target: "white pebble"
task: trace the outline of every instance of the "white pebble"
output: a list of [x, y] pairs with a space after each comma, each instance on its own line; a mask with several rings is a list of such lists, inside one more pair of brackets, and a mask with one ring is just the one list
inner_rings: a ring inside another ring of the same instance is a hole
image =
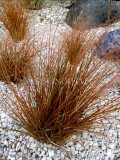
[[63, 153], [61, 153], [61, 158], [64, 159], [65, 158], [65, 154]]
[[79, 151], [75, 150], [74, 154], [77, 155]]
[[114, 149], [115, 148], [115, 144], [114, 143], [110, 143], [109, 146], [109, 148]]
[[82, 147], [81, 144], [78, 143], [78, 145], [77, 143], [75, 147], [77, 148], [75, 149], [80, 151]]
[[68, 147], [67, 146], [66, 151], [70, 151], [70, 149], [72, 148]]
[[44, 150], [47, 151], [47, 147], [44, 147]]
[[71, 148], [72, 153], [76, 152], [75, 151], [75, 147], [73, 145]]
[[4, 142], [5, 147], [6, 146], [8, 146], [8, 141], [6, 139]]
[[41, 156], [45, 155], [45, 151], [43, 150], [42, 149], [40, 156]]
[[10, 155], [15, 156], [16, 154], [16, 152], [10, 152]]
[[24, 140], [23, 139], [23, 136], [20, 136], [19, 142], [20, 141]]
[[107, 149], [106, 148], [105, 144], [104, 146], [103, 144], [101, 148], [103, 149], [101, 150], [103, 150]]
[[89, 145], [92, 146], [93, 145], [93, 141], [91, 140], [90, 139]]
[[48, 150], [49, 157], [55, 156], [54, 155], [54, 150]]
[[33, 143], [30, 145], [32, 149], [36, 148], [36, 144], [34, 143]]
[[73, 145], [73, 142], [69, 142], [68, 145], [71, 146]]
[[21, 144], [20, 146], [20, 142], [18, 142], [16, 146], [16, 151], [20, 150]]
[[66, 160], [70, 160], [67, 156], [66, 159]]
[[52, 160], [52, 158], [51, 157], [47, 157], [47, 160]]
[[109, 148], [107, 151], [107, 155], [108, 157], [111, 156], [112, 152]]
[[98, 147], [98, 143], [93, 143], [93, 145], [94, 147]]
[[52, 144], [48, 144], [47, 146], [48, 148], [52, 148]]
[[73, 135], [72, 138], [72, 139], [76, 139], [77, 137], [77, 135]]
[[109, 157], [112, 159], [116, 158], [115, 157], [115, 155], [113, 154]]
[[4, 113], [2, 113], [1, 116], [1, 118], [5, 118], [6, 114]]
[[83, 133], [83, 136], [86, 140], [88, 137], [88, 133]]

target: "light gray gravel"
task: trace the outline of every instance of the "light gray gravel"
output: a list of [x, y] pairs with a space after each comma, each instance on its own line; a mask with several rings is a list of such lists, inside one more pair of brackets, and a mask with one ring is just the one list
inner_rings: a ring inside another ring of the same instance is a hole
[[[51, 144], [48, 145], [44, 143], [38, 142], [32, 138], [27, 136], [21, 135], [15, 132], [9, 131], [7, 131], [0, 129], [0, 160], [27, 160], [25, 159], [32, 160], [120, 160], [120, 118], [115, 118], [117, 119], [111, 119], [104, 121], [107, 123], [107, 122], [111, 122], [111, 124], [105, 124], [102, 128], [98, 129], [94, 129], [94, 131], [99, 132], [103, 132], [108, 136], [106, 137], [99, 136], [92, 134], [86, 132], [79, 135], [73, 135], [73, 136], [70, 141], [65, 143], [63, 147], [65, 148], [58, 148]], [[39, 11], [34, 11], [35, 16], [34, 17], [35, 22], [31, 29], [31, 32], [36, 32], [36, 33], [46, 26], [50, 24], [51, 20], [53, 24], [53, 27], [57, 25], [62, 29], [66, 29], [67, 26], [64, 21], [68, 9], [64, 9], [65, 4], [61, 5], [60, 3], [56, 2], [49, 2], [46, 7]], [[14, 124], [10, 124], [14, 121], [8, 116], [4, 110], [0, 107], [0, 126], [6, 127], [7, 126], [12, 127], [10, 128], [15, 128]], [[13, 96], [6, 83], [0, 82], [0, 96], [5, 96], [6, 93], [10, 94], [9, 95]], [[110, 97], [111, 96], [117, 96], [118, 94], [118, 89], [114, 89], [111, 93]], [[2, 23], [0, 23], [1, 28], [0, 31], [0, 35], [4, 35], [5, 33], [3, 29]], [[119, 28], [119, 23], [115, 24], [115, 28]], [[120, 116], [120, 112], [116, 112], [115, 114], [119, 114]], [[70, 3], [66, 2], [66, 5]]]

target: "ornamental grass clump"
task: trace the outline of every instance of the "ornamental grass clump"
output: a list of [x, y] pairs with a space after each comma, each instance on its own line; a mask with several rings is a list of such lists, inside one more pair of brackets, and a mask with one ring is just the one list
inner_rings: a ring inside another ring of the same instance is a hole
[[29, 2], [26, 0], [25, 0], [27, 7], [30, 9], [38, 10], [42, 8], [44, 0], [30, 0]]
[[24, 0], [25, 6], [29, 9], [38, 10], [42, 8], [44, 0], [31, 0], [27, 1], [29, 0]]
[[28, 30], [28, 21], [30, 17], [29, 18], [29, 13], [27, 9], [25, 12], [24, 7], [24, 3], [21, 3], [21, 5], [18, 3], [13, 2], [15, 1], [8, 1], [10, 2], [5, 2], [1, 4], [3, 8], [0, 14], [0, 19], [3, 23], [5, 27], [8, 31], [11, 37], [15, 43], [16, 43], [24, 39], [27, 34]]
[[[95, 46], [97, 39], [95, 34], [90, 34], [83, 30], [83, 32], [75, 31], [71, 30], [63, 33], [61, 37], [59, 36], [58, 44], [53, 44], [53, 40], [51, 34], [48, 36], [47, 40], [43, 42], [43, 37], [40, 46], [44, 42], [44, 47], [39, 54], [33, 66], [29, 66], [29, 74], [27, 78], [24, 78], [24, 82], [22, 86], [22, 92], [17, 88], [9, 81], [10, 88], [14, 95], [14, 98], [7, 96], [12, 104], [12, 106], [4, 101], [4, 106], [13, 118], [21, 128], [21, 129], [17, 131], [30, 136], [41, 142], [50, 143], [61, 145], [66, 141], [70, 139], [73, 134], [78, 134], [83, 131], [92, 132], [92, 127], [100, 127], [101, 120], [106, 119], [110, 113], [120, 109], [119, 105], [120, 103], [119, 98], [112, 97], [111, 99], [105, 98], [109, 93], [110, 86], [116, 81], [116, 77], [120, 76], [115, 72], [114, 68], [109, 68], [109, 64], [107, 61], [103, 61], [96, 56], [97, 50], [99, 50]], [[79, 46], [74, 44], [77, 44], [74, 42], [80, 42]], [[76, 32], [75, 36], [71, 36], [75, 32]]]
[[25, 40], [25, 41], [18, 45], [11, 40], [10, 37], [6, 37], [4, 40], [0, 41], [0, 81], [4, 81], [7, 82], [7, 78], [9, 78], [11, 82], [15, 83], [19, 83], [27, 74], [28, 70], [28, 64], [31, 65], [32, 65], [34, 57], [35, 57], [36, 53], [34, 49], [33, 42], [32, 43], [32, 38], [28, 39]]

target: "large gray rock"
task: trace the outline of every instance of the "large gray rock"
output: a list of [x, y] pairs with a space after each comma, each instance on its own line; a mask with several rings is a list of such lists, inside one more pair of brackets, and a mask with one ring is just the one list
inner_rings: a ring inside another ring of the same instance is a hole
[[116, 29], [118, 30], [111, 31], [106, 34], [105, 35], [102, 40], [99, 46], [99, 48], [97, 54], [100, 58], [115, 59], [113, 60], [120, 59], [120, 29]]
[[[66, 21], [67, 24], [75, 28], [74, 24], [79, 24], [83, 18], [87, 23], [87, 21], [92, 22], [88, 25], [90, 25], [90, 28], [94, 28], [93, 27], [106, 25], [106, 22], [108, 22], [108, 15], [109, 5], [108, 0], [77, 0], [77, 1], [70, 9], [67, 14]], [[112, 1], [111, 10], [111, 14], [110, 19], [112, 23], [114, 21], [120, 19], [120, 2]]]

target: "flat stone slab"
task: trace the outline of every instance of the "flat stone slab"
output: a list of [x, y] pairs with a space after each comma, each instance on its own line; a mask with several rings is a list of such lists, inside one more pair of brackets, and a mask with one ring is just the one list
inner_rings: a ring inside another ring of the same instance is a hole
[[97, 53], [97, 55], [101, 58], [106, 57], [104, 58], [111, 59], [117, 59], [119, 58], [120, 60], [120, 29], [116, 29], [118, 30], [111, 31], [106, 34], [105, 35], [102, 40], [99, 47], [100, 47]]
[[[103, 26], [107, 24], [108, 20], [108, 11], [110, 6], [109, 5], [108, 0], [77, 0], [77, 1], [69, 10], [66, 17], [66, 23], [70, 26], [77, 29], [80, 29], [73, 25], [78, 24], [82, 21], [80, 20], [85, 20], [85, 22], [90, 22], [90, 28], [93, 28], [99, 26]], [[116, 21], [120, 19], [120, 2], [112, 1], [111, 10], [110, 21], [111, 23]]]

